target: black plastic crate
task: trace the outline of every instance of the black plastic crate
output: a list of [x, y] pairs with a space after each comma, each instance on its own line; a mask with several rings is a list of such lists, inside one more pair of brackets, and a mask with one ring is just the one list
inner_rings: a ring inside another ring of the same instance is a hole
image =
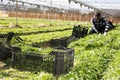
[[27, 52], [19, 54], [15, 54], [15, 59], [14, 57], [15, 61], [14, 59], [15, 66], [14, 66], [15, 68], [24, 70], [37, 72], [42, 71], [46, 71], [52, 73], [56, 76], [58, 76], [62, 74], [64, 74], [68, 72], [69, 72], [70, 68], [73, 67], [74, 59], [74, 49], [68, 48], [60, 48], [58, 49], [57, 49], [53, 51], [49, 54], [48, 55], [44, 54], [39, 54]]
[[73, 67], [74, 61], [74, 49], [68, 48], [60, 48], [60, 49], [52, 51], [51, 55], [52, 54], [55, 55], [55, 60], [54, 73], [52, 73], [56, 76], [58, 76], [62, 74], [68, 73], [71, 67]]
[[7, 59], [12, 57], [12, 53], [21, 51], [22, 50], [18, 47], [13, 46], [11, 42], [14, 41], [11, 39], [15, 38], [16, 41], [19, 42], [21, 38], [17, 36], [14, 36], [16, 35], [12, 32], [7, 33], [9, 34], [0, 34], [0, 60], [7, 60]]
[[72, 36], [75, 36], [77, 38], [83, 37], [87, 35], [88, 33], [88, 28], [86, 27], [81, 27], [80, 25], [76, 25], [73, 27]]
[[27, 52], [23, 52], [25, 53], [15, 54], [15, 58], [14, 63], [15, 61], [15, 66], [14, 67], [18, 69], [30, 71], [37, 72], [41, 71], [41, 70], [53, 73], [54, 61], [55, 58], [54, 55], [39, 54], [37, 53]]

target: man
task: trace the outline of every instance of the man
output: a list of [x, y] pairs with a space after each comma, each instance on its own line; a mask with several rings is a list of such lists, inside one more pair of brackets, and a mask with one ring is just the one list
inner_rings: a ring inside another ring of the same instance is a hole
[[108, 28], [107, 29], [109, 30], [114, 28], [113, 21], [112, 19], [108, 21]]
[[89, 33], [91, 34], [94, 33], [99, 33], [97, 34], [102, 33], [106, 32], [105, 31], [106, 24], [106, 20], [102, 17], [100, 13], [98, 11], [98, 14], [97, 12], [92, 20], [92, 24], [93, 24], [92, 28]]
[[106, 33], [110, 30], [114, 28], [113, 21], [114, 20], [105, 21], [107, 22], [105, 29], [104, 35], [106, 35]]

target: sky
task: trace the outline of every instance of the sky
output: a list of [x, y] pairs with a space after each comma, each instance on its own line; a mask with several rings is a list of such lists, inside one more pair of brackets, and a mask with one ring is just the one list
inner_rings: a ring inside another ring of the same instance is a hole
[[[76, 1], [81, 1], [94, 6], [95, 7], [102, 8], [106, 8], [111, 9], [109, 8], [114, 9], [120, 9], [120, 0], [78, 0]], [[52, 0], [52, 3], [54, 5], [60, 6], [60, 5], [65, 8], [69, 5], [69, 4], [68, 0]], [[51, 0], [22, 0], [20, 1], [25, 1], [33, 3], [34, 1], [34, 3], [39, 3], [50, 4], [50, 2]], [[73, 7], [78, 8], [79, 8], [78, 5], [78, 4], [71, 3], [71, 7], [75, 8]], [[37, 1], [38, 1], [39, 2], [37, 2]]]
[[[82, 1], [94, 6], [102, 9], [106, 8], [107, 9], [120, 9], [120, 0], [82, 0]], [[81, 0], [77, 0], [79, 1]]]
[[[89, 8], [83, 5], [81, 7], [80, 4], [77, 3], [77, 4], [73, 2], [73, 1], [77, 1], [86, 3], [86, 4], [90, 5], [99, 9], [120, 9], [120, 0], [74, 0], [69, 4], [69, 1], [67, 0], [19, 0], [17, 1], [22, 1], [31, 3], [44, 5], [56, 7], [64, 9], [70, 9], [68, 8], [72, 9], [76, 9], [84, 12], [91, 11], [93, 10], [91, 9], [87, 9]], [[3, 3], [6, 4], [7, 4], [9, 0], [3, 0]], [[12, 3], [10, 4], [16, 4], [14, 3], [10, 2]]]

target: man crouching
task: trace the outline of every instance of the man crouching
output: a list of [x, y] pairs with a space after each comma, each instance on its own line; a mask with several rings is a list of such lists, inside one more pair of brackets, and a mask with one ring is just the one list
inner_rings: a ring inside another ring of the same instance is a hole
[[92, 20], [92, 25], [93, 25], [91, 30], [90, 30], [89, 34], [98, 33], [99, 34], [100, 33], [104, 33], [105, 32], [106, 24], [106, 20], [102, 17], [100, 13], [98, 13], [100, 12], [96, 13]]

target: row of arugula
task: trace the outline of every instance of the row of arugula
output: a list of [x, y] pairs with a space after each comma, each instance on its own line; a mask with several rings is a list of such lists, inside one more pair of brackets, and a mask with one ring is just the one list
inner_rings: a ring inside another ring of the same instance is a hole
[[[119, 29], [120, 31], [120, 26], [117, 27], [109, 32], [108, 32], [106, 36], [95, 34], [86, 36], [86, 37], [80, 39], [69, 44], [69, 48], [74, 48], [75, 50], [75, 57], [74, 66], [68, 74], [64, 74], [60, 76], [59, 76], [58, 80], [119, 80], [120, 72], [120, 53], [119, 47], [120, 49], [120, 38], [119, 33], [120, 35]], [[35, 48], [30, 45], [33, 42], [40, 42], [50, 40], [50, 39], [63, 37], [70, 36], [72, 31], [73, 30], [69, 30], [65, 31], [56, 32], [44, 33], [34, 34], [19, 36], [24, 40], [24, 44], [25, 45], [21, 44], [16, 45], [21, 47], [23, 51], [28, 51], [28, 50], [32, 52], [48, 53], [53, 49], [49, 48], [44, 48], [46, 49], [39, 48]], [[40, 72], [36, 73], [27, 71], [21, 71], [16, 69], [10, 68], [6, 69], [2, 69], [0, 72], [0, 79], [4, 79], [7, 80], [11, 79], [16, 80], [16, 79], [31, 80], [29, 79], [38, 80], [53, 80], [55, 77], [50, 73], [44, 72]], [[59, 29], [63, 29], [66, 27], [62, 27]], [[5, 31], [5, 29], [2, 29], [1, 32], [2, 34], [2, 30]], [[48, 27], [45, 29], [49, 29]], [[51, 30], [54, 29], [53, 27]], [[33, 30], [32, 28], [31, 32]], [[36, 30], [38, 30], [37, 28]], [[7, 30], [6, 31], [7, 33]]]
[[73, 69], [66, 75], [61, 76], [59, 79], [62, 80], [62, 79], [67, 80], [119, 80], [120, 73], [119, 66], [120, 46], [120, 42], [119, 33], [120, 35], [119, 29], [120, 29], [118, 26], [117, 28], [109, 32], [108, 33], [106, 36], [100, 35], [95, 35], [97, 34], [86, 36], [86, 37], [72, 43], [68, 46], [75, 49], [75, 65]]

